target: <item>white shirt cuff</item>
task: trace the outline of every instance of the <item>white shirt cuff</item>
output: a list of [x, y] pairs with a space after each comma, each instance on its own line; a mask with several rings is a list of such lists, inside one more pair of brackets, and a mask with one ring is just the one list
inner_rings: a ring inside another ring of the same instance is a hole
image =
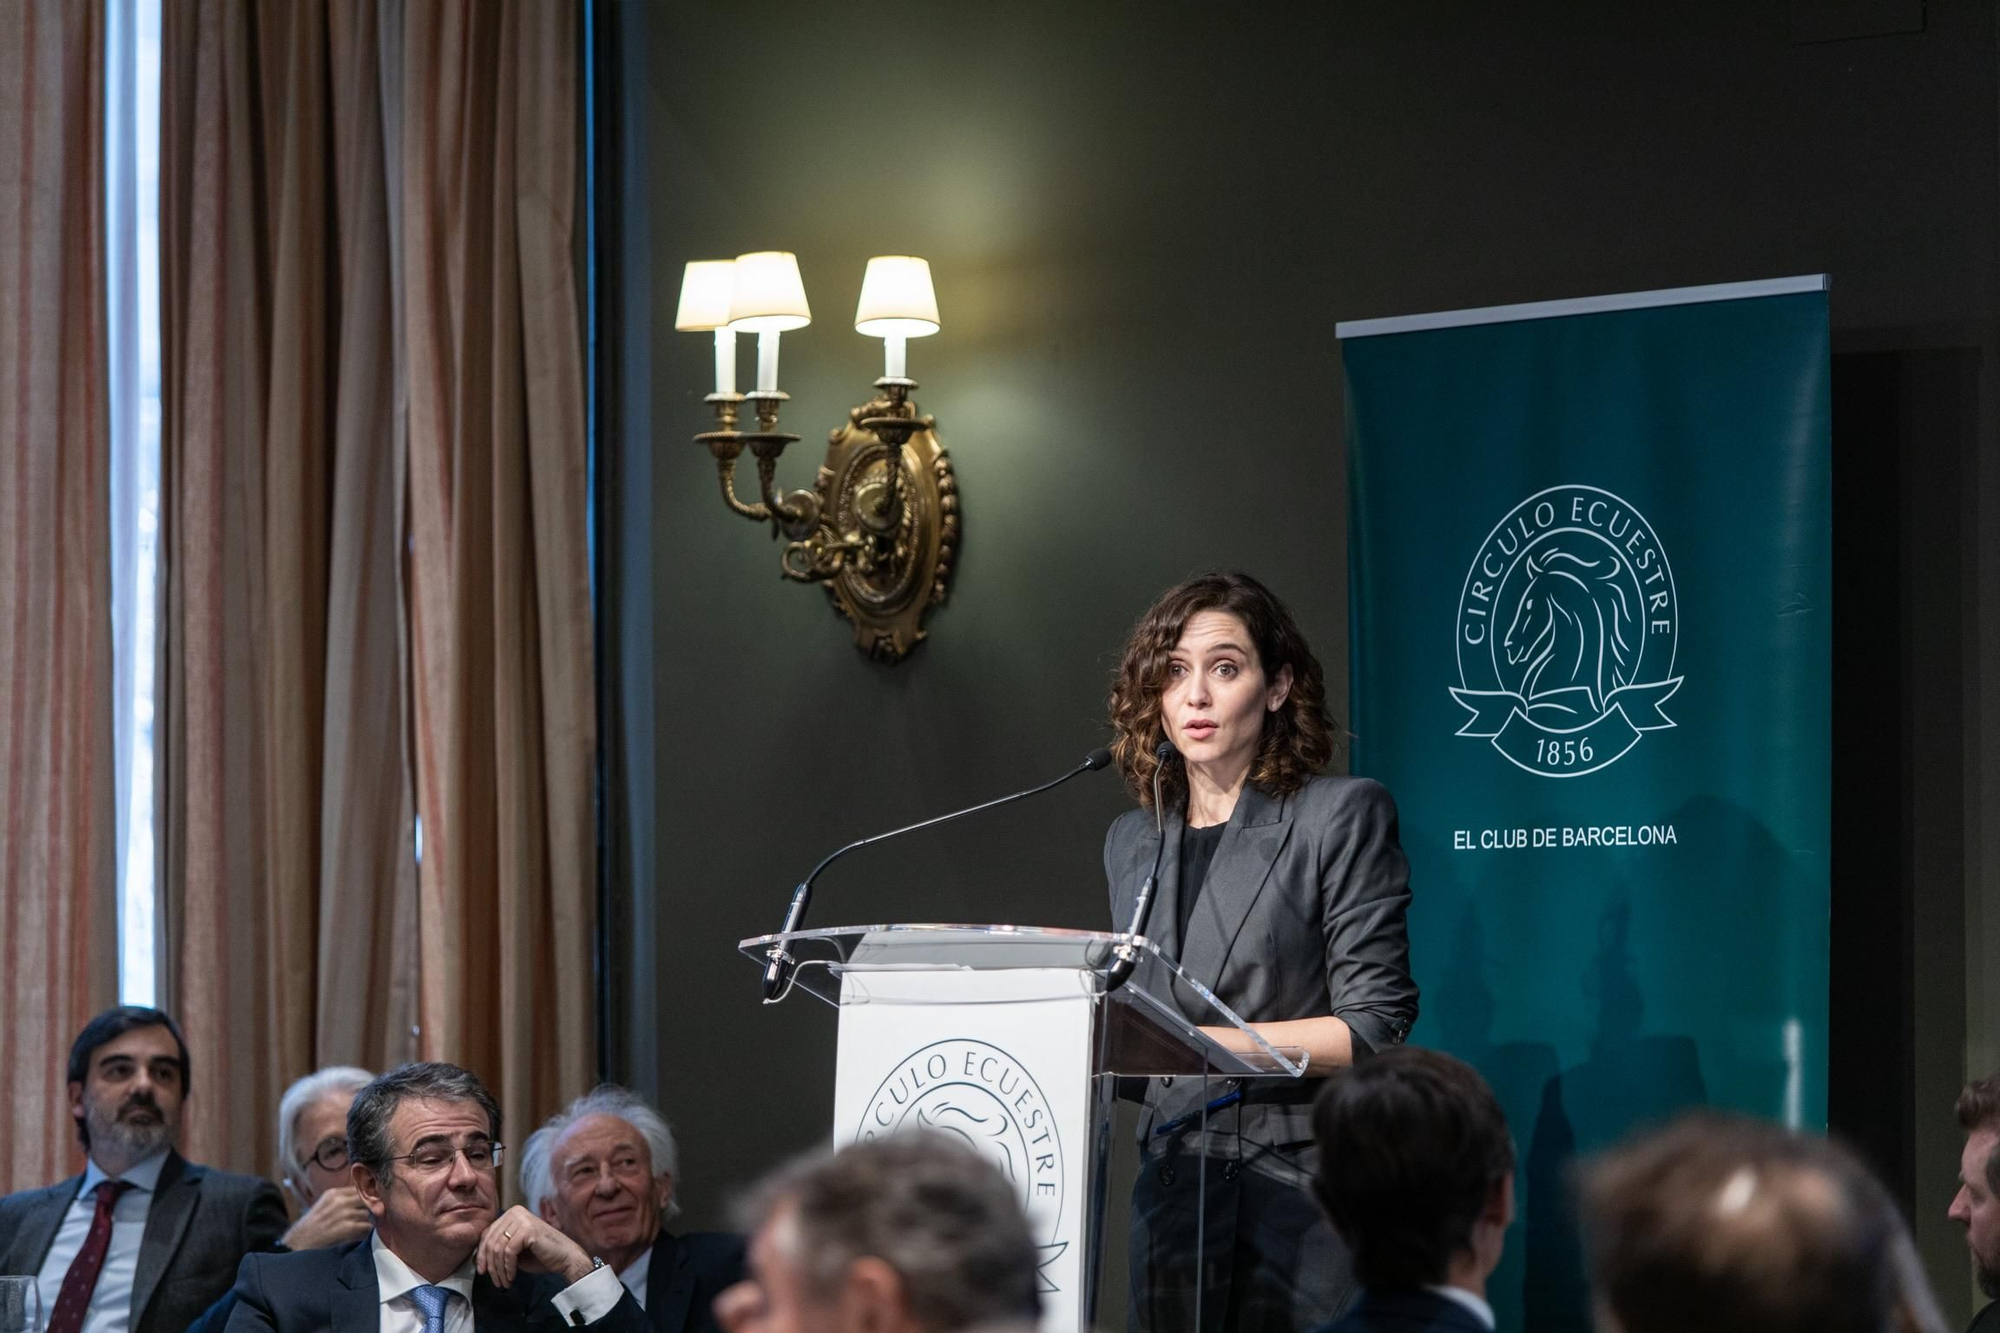
[[609, 1314], [626, 1292], [612, 1267], [607, 1264], [594, 1270], [552, 1297], [551, 1301], [566, 1325], [594, 1324]]

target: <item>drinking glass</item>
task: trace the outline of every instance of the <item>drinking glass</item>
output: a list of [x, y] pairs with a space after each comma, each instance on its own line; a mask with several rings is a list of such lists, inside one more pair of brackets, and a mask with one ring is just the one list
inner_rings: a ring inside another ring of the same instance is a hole
[[37, 1279], [32, 1276], [0, 1276], [0, 1333], [38, 1333], [41, 1315]]

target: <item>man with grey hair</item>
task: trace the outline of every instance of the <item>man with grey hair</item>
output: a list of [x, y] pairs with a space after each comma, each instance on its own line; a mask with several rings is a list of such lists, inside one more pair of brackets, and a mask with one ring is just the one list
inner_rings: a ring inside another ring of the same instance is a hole
[[[352, 1186], [346, 1131], [347, 1114], [357, 1092], [374, 1078], [370, 1072], [354, 1067], [334, 1066], [300, 1077], [282, 1094], [278, 1116], [278, 1177], [303, 1211], [274, 1248], [281, 1251], [311, 1249], [353, 1242], [366, 1236], [373, 1226], [372, 1217], [358, 1190]], [[233, 1286], [190, 1325], [186, 1333], [224, 1333], [238, 1299]]]
[[347, 1243], [364, 1237], [372, 1227], [372, 1217], [350, 1177], [346, 1127], [347, 1115], [356, 1093], [375, 1078], [368, 1070], [348, 1066], [332, 1066], [297, 1079], [282, 1096], [278, 1114], [278, 1178], [299, 1205], [301, 1214], [282, 1239], [284, 1248], [297, 1250]]
[[934, 1133], [915, 1133], [848, 1146], [836, 1153], [810, 1157], [782, 1169], [761, 1187], [753, 1204], [748, 1280], [724, 1293], [716, 1310], [727, 1333], [953, 1333], [963, 1330], [1031, 1330], [1040, 1314], [1037, 1254], [1016, 1190], [992, 1165], [962, 1146]]
[[724, 1233], [673, 1234], [662, 1225], [677, 1214], [678, 1151], [670, 1129], [657, 1111], [631, 1090], [607, 1083], [578, 1098], [529, 1137], [522, 1152], [521, 1183], [527, 1206], [592, 1253], [603, 1257], [644, 1310], [657, 1333], [715, 1333], [714, 1299], [743, 1277], [743, 1244], [740, 1236]]
[[644, 1315], [601, 1258], [594, 1259], [554, 1227], [518, 1205], [497, 1218], [498, 1172], [503, 1152], [500, 1108], [479, 1078], [452, 1064], [404, 1064], [372, 1081], [355, 1096], [346, 1121], [352, 1179], [374, 1221], [372, 1236], [346, 1245], [284, 1254], [247, 1256], [239, 1271], [228, 1333], [519, 1333], [559, 1325], [595, 1328], [601, 1333], [648, 1333]]

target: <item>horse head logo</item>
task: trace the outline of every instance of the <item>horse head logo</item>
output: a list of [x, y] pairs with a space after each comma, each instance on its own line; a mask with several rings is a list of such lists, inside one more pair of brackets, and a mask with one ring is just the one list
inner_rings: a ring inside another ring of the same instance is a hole
[[1539, 698], [1579, 689], [1586, 692], [1591, 717], [1602, 713], [1609, 695], [1629, 684], [1638, 649], [1631, 596], [1617, 554], [1605, 550], [1588, 557], [1552, 544], [1523, 561], [1526, 579], [1501, 643], [1507, 665], [1521, 670], [1520, 692], [1531, 704]]
[[1468, 714], [1455, 734], [1487, 740], [1512, 764], [1538, 777], [1571, 778], [1597, 772], [1630, 751], [1646, 733], [1672, 730], [1677, 724], [1660, 708], [1683, 684], [1674, 667], [1679, 615], [1672, 572], [1657, 533], [1629, 501], [1601, 488], [1577, 484], [1546, 488], [1515, 505], [1479, 545], [1468, 567], [1454, 629], [1460, 682], [1448, 692]]
[[[1009, 1139], [1015, 1123], [996, 1102], [985, 1115], [956, 1099], [927, 1099], [918, 1102], [915, 1119], [923, 1128], [953, 1137], [1000, 1168], [1009, 1181], [1019, 1180], [1022, 1163], [1017, 1162]], [[984, 1100], [992, 1101], [990, 1094]]]

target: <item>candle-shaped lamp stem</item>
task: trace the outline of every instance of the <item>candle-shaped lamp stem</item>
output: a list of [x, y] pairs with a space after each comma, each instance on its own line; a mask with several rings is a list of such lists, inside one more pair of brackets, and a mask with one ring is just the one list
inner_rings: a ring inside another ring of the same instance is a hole
[[758, 334], [758, 354], [757, 387], [760, 392], [770, 392], [777, 390], [777, 380], [780, 334], [776, 331], [766, 330]]
[[777, 390], [779, 333], [806, 327], [811, 321], [796, 257], [789, 252], [755, 252], [740, 255], [735, 262], [729, 321], [734, 330], [758, 333], [757, 392], [771, 393]]
[[905, 378], [907, 369], [906, 360], [907, 340], [905, 334], [889, 334], [884, 339], [885, 361], [884, 374], [886, 378], [898, 379]]
[[729, 328], [734, 286], [734, 261], [694, 261], [686, 264], [676, 318], [676, 329], [686, 331], [713, 331], [715, 348], [715, 391], [718, 396], [735, 394], [735, 335]]
[[733, 394], [736, 390], [736, 334], [726, 327], [717, 327], [714, 333], [715, 392], [720, 395]]

